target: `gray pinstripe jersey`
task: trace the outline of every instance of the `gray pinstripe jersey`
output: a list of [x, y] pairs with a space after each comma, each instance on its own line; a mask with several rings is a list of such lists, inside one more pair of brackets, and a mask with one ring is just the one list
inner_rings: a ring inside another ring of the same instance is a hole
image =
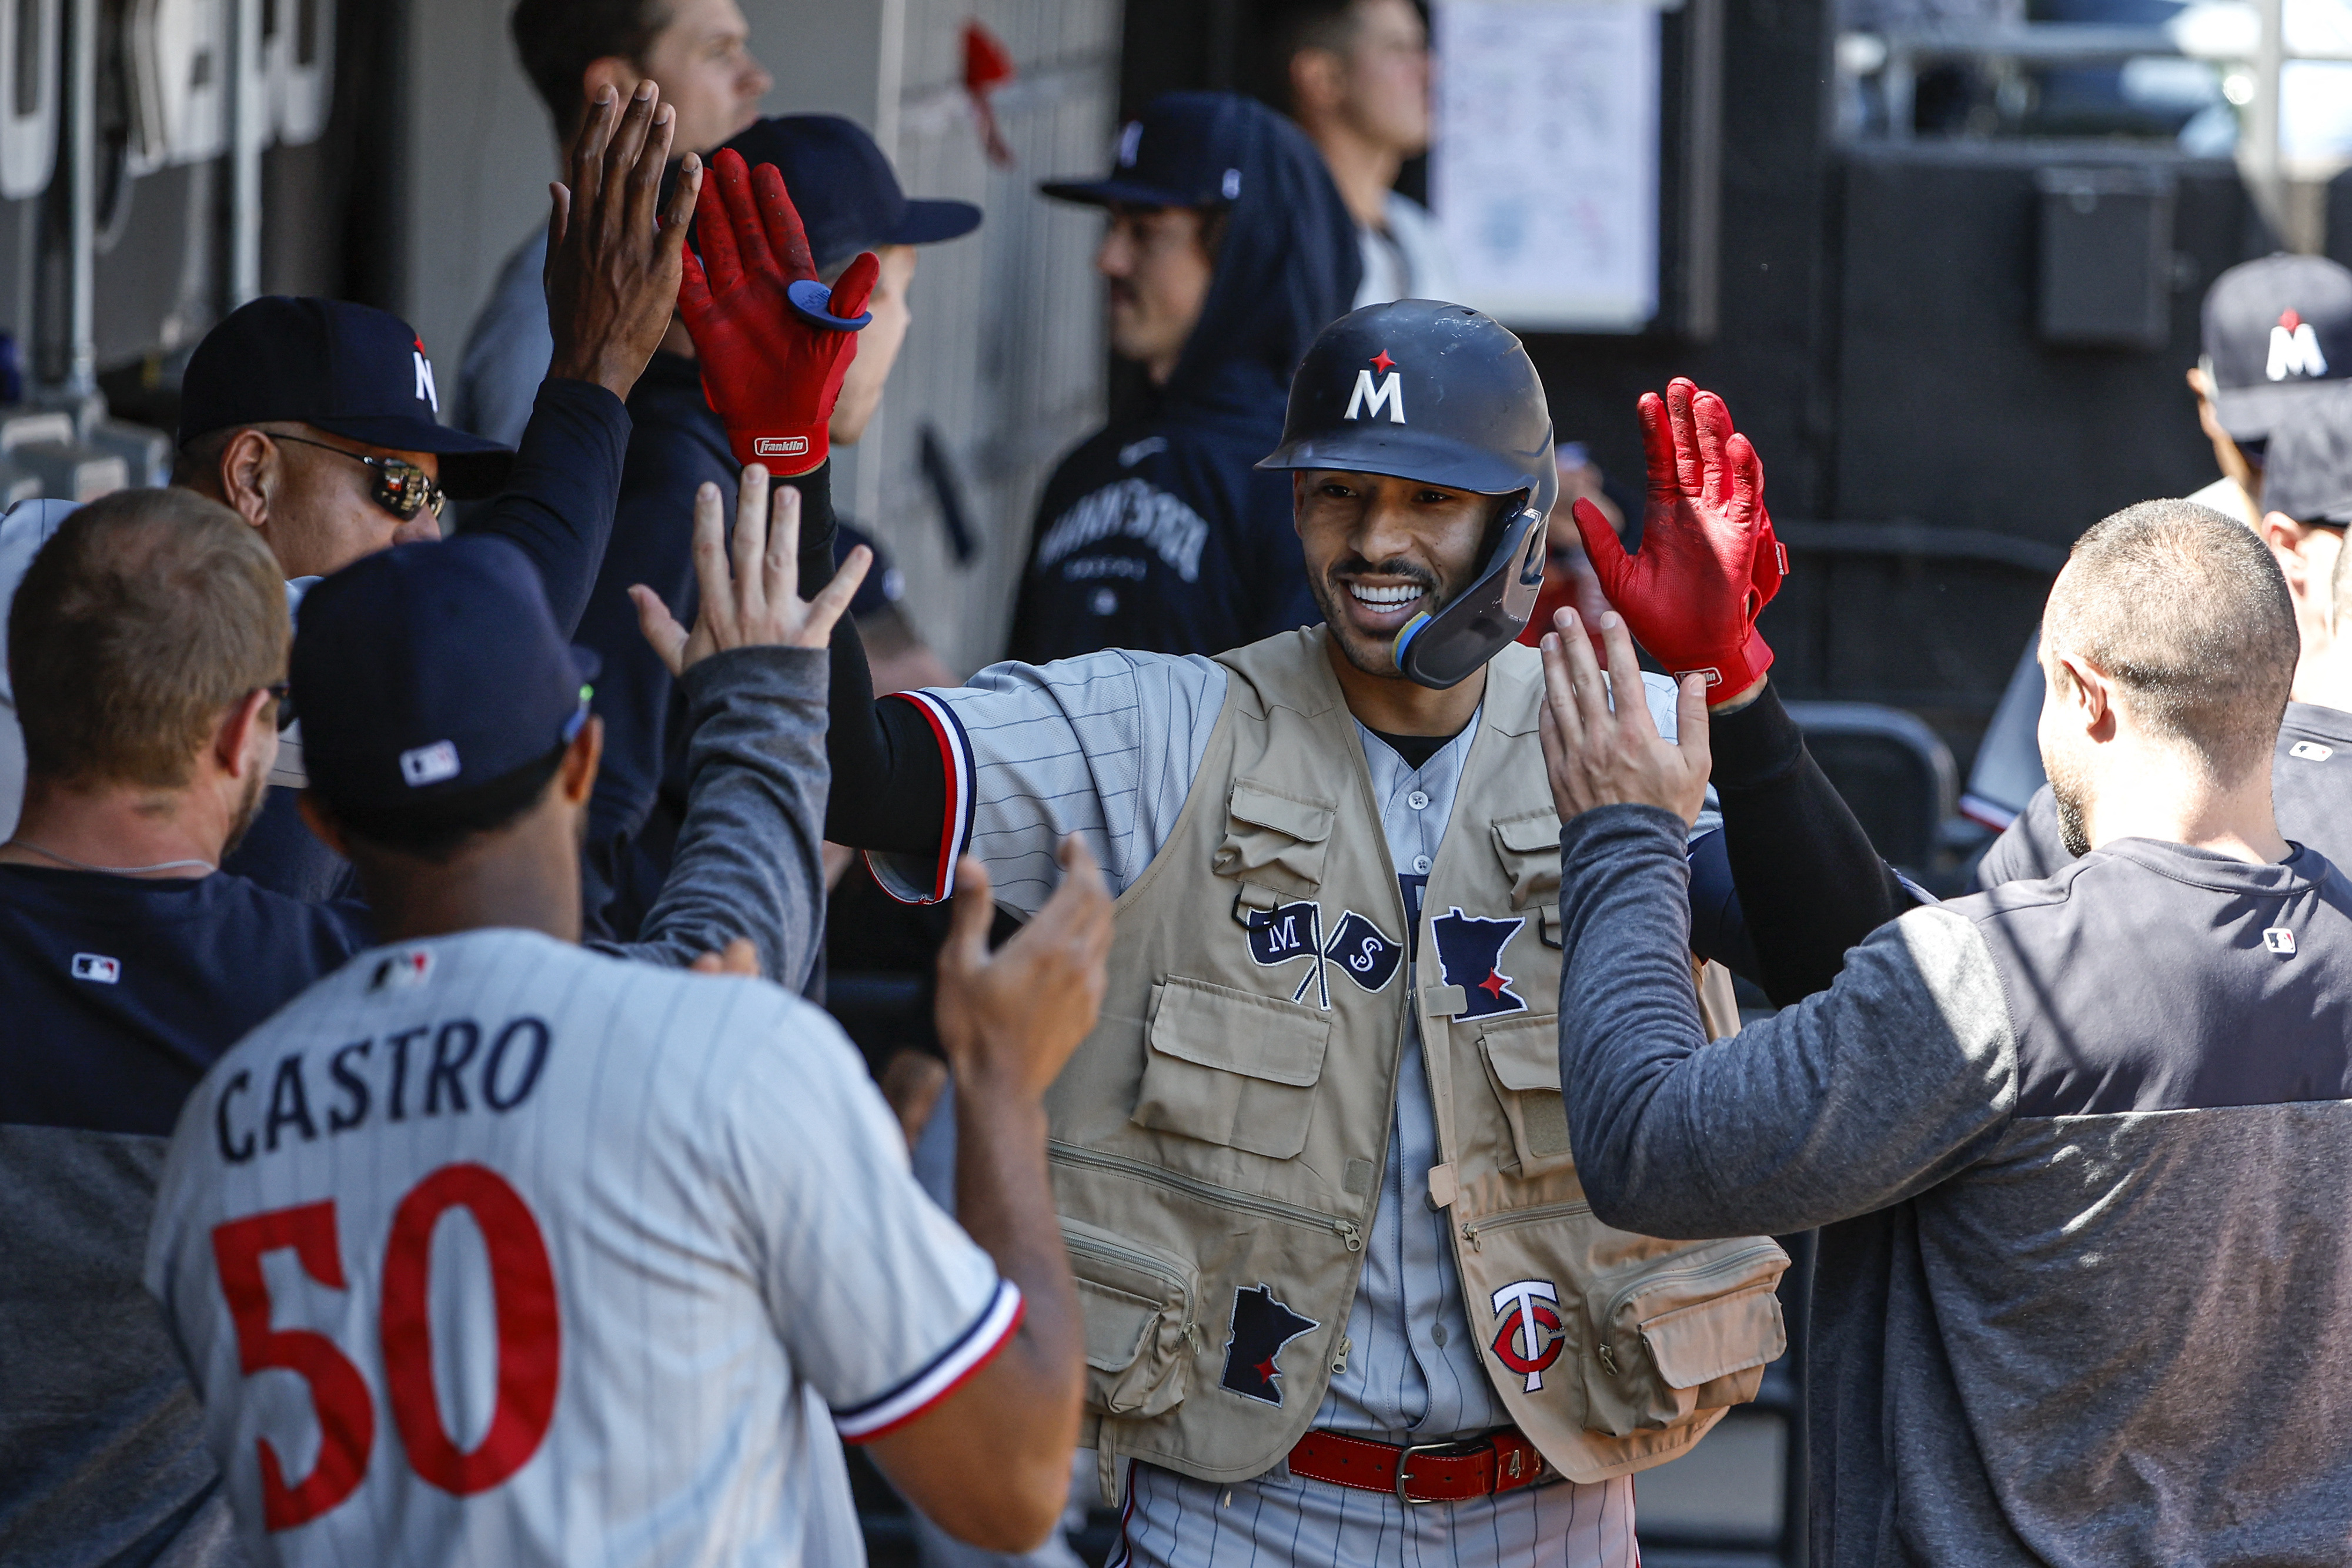
[[847, 1041], [823, 1014], [767, 982], [703, 977], [604, 957], [531, 933], [495, 929], [368, 952], [313, 987], [225, 1055], [189, 1100], [172, 1143], [145, 1270], [204, 1397], [205, 1437], [257, 1563], [434, 1564], [853, 1563], [861, 1551], [836, 1436], [866, 1439], [919, 1413], [1001, 1345], [1019, 1319], [1020, 1295], [913, 1183], [900, 1134]]
[[[1064, 833], [1079, 832], [1104, 866], [1114, 893], [1131, 885], [1172, 832], [1223, 701], [1226, 670], [1209, 659], [1111, 651], [1037, 667], [1010, 663], [984, 670], [964, 689], [908, 694], [927, 710], [951, 765], [947, 791], [950, 842], [938, 867], [874, 856], [877, 873], [901, 897], [944, 896], [959, 846], [987, 864], [1000, 902], [1025, 917], [1051, 893], [1052, 849]], [[1444, 1219], [1420, 1200], [1436, 1152], [1434, 1116], [1424, 1072], [1412, 1066], [1400, 1075], [1394, 1124], [1360, 1286], [1349, 1312], [1348, 1364], [1332, 1381], [1315, 1424], [1399, 1442], [1439, 1441], [1509, 1424], [1467, 1325]], [[1425, 873], [1444, 831], [1477, 723], [1473, 724], [1417, 770], [1359, 725], [1392, 863], [1401, 873]], [[1555, 1507], [1598, 1520], [1606, 1486], [1581, 1488], [1564, 1482], [1544, 1489]], [[1674, 685], [1663, 677], [1645, 678], [1645, 697], [1664, 734], [1675, 734]], [[1496, 1500], [1494, 1510], [1534, 1515], [1538, 1506], [1530, 1492]], [[1358, 1521], [1378, 1516], [1382, 1500], [1358, 1493], [1348, 1505]], [[1173, 1510], [1189, 1492], [1163, 1487], [1156, 1495]], [[1631, 1488], [1621, 1511], [1630, 1562]], [[1259, 1500], [1286, 1523], [1291, 1504]], [[1176, 1559], [1196, 1568], [1212, 1560], [1188, 1552]], [[1571, 1558], [1572, 1562], [1616, 1563], [1616, 1555]], [[1320, 1548], [1295, 1561], [1326, 1562]], [[1702, 816], [1702, 833], [1720, 820]], [[1591, 1494], [1579, 1506], [1568, 1492]]]

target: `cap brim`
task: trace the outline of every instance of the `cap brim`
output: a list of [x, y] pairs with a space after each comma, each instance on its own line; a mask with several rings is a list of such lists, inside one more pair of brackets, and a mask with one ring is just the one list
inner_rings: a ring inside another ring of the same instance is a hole
[[1049, 198], [1097, 206], [1118, 204], [1150, 207], [1192, 206], [1201, 204], [1192, 194], [1136, 182], [1116, 179], [1086, 182], [1042, 182], [1037, 189]]
[[492, 440], [425, 420], [395, 415], [311, 419], [306, 422], [331, 434], [392, 450], [429, 453], [438, 455], [442, 489], [454, 499], [471, 499], [495, 495], [505, 484], [515, 456], [512, 450]]
[[2313, 396], [2339, 391], [2349, 384], [2344, 378], [2326, 378], [2215, 390], [2212, 398], [2215, 413], [2225, 432], [2235, 441], [2266, 439], [2282, 415]]
[[952, 239], [974, 231], [982, 222], [982, 211], [973, 204], [952, 200], [910, 200], [904, 217], [886, 243], [899, 245], [924, 245]]

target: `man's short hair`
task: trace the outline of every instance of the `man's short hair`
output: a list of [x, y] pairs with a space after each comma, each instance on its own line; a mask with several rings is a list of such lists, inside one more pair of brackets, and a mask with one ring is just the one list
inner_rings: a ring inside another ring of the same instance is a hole
[[1303, 49], [1318, 48], [1345, 56], [1361, 26], [1360, 0], [1274, 0], [1260, 12], [1260, 35], [1266, 44], [1262, 68], [1262, 94], [1281, 108], [1295, 109], [1290, 74], [1291, 63]]
[[2044, 613], [2044, 641], [2051, 652], [2076, 655], [2116, 683], [2133, 716], [2155, 734], [2179, 743], [2197, 755], [2216, 782], [2231, 783], [2257, 766], [2267, 770], [2299, 656], [2299, 637], [2288, 588], [2268, 549], [2242, 523], [2191, 501], [2170, 499], [2138, 503], [2102, 520], [2079, 538]]
[[231, 705], [286, 677], [291, 628], [278, 564], [256, 532], [230, 509], [184, 488], [120, 491], [73, 513], [37, 554], [16, 593], [7, 628], [7, 658], [29, 774], [66, 784], [174, 789], [191, 780], [195, 759]]
[[509, 16], [509, 30], [525, 72], [550, 110], [559, 136], [570, 138], [584, 109], [583, 79], [586, 68], [598, 58], [626, 58], [642, 70], [646, 53], [671, 18], [667, 0], [519, 0]]

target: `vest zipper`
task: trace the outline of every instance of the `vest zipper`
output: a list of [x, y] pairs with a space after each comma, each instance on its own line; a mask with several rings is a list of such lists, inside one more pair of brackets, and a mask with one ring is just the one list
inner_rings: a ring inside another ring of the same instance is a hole
[[1066, 1248], [1071, 1254], [1087, 1254], [1126, 1263], [1183, 1291], [1186, 1284], [1181, 1274], [1169, 1263], [1147, 1252], [1099, 1240], [1090, 1237], [1074, 1237], [1065, 1232]]
[[1483, 1231], [1575, 1214], [1591, 1212], [1590, 1202], [1582, 1200], [1569, 1200], [1486, 1218], [1478, 1220], [1466, 1220], [1460, 1223], [1460, 1233], [1464, 1241], [1475, 1250], [1480, 1250], [1479, 1238]]
[[1613, 1322], [1622, 1308], [1634, 1297], [1653, 1290], [1662, 1281], [1703, 1278], [1713, 1274], [1736, 1272], [1741, 1268], [1779, 1249], [1775, 1242], [1762, 1241], [1719, 1259], [1648, 1274], [1621, 1289], [1612, 1299], [1604, 1322]]
[[1352, 1340], [1343, 1333], [1330, 1365], [1330, 1372], [1335, 1376], [1344, 1374], [1352, 1345]]
[[1365, 1243], [1356, 1222], [1278, 1200], [1241, 1194], [1138, 1160], [1102, 1153], [1051, 1140], [1048, 1157], [1066, 1163], [1091, 1166], [1166, 1186], [1208, 1202], [1245, 1212], [1260, 1214], [1337, 1233], [1350, 1252], [1360, 1252]]

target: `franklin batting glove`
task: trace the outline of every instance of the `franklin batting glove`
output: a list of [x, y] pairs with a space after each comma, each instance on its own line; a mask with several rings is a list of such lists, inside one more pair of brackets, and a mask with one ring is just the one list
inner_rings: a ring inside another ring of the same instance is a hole
[[1603, 516], [1589, 501], [1578, 500], [1572, 513], [1604, 593], [1639, 643], [1677, 677], [1703, 674], [1711, 704], [1727, 700], [1752, 686], [1772, 664], [1772, 652], [1755, 630], [1759, 613], [1779, 591], [1787, 572], [1786, 558], [1764, 506], [1761, 463], [1746, 437], [1736, 432], [1724, 402], [1679, 377], [1670, 383], [1665, 400], [1645, 393], [1639, 402], [1649, 481], [1639, 553], [1629, 555]]
[[829, 452], [827, 424], [856, 346], [856, 332], [872, 319], [866, 308], [879, 271], [874, 254], [859, 254], [829, 292], [818, 279], [803, 224], [776, 167], [767, 164], [750, 171], [739, 152], [722, 148], [713, 158], [698, 203], [695, 232], [701, 256], [688, 251], [679, 294], [679, 308], [698, 353], [705, 396], [723, 421], [739, 464], [761, 463], [780, 477], [809, 472], [826, 461]]

